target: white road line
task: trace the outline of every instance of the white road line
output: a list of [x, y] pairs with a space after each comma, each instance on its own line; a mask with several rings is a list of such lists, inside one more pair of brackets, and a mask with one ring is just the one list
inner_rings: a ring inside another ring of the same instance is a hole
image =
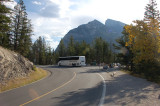
[[101, 76], [98, 72], [97, 74], [102, 78], [103, 82], [103, 89], [100, 101], [98, 105], [99, 106], [103, 106], [105, 99], [106, 89], [106, 85], [105, 80], [102, 75]]

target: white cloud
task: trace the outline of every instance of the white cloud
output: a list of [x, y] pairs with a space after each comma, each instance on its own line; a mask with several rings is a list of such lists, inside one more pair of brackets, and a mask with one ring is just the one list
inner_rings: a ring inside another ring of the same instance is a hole
[[38, 5], [42, 5], [42, 3], [37, 1], [32, 1], [32, 3]]
[[18, 4], [13, 0], [9, 1], [11, 2], [4, 2], [7, 7], [13, 9], [14, 9], [14, 7]]
[[[145, 7], [149, 2], [149, 0], [45, 0], [45, 2], [44, 6], [39, 13], [34, 13], [30, 12], [29, 14], [29, 18], [31, 18], [34, 26], [35, 36], [50, 36], [50, 38], [46, 37], [51, 44], [52, 42], [52, 45], [57, 45], [59, 41], [55, 38], [57, 37], [62, 37], [70, 30], [82, 24], [88, 23], [88, 22], [93, 20], [96, 19], [104, 23], [107, 19], [108, 18], [123, 22], [127, 24], [131, 24], [133, 20], [139, 19], [143, 19], [144, 15]], [[156, 7], [160, 7], [160, 1], [156, 1], [159, 5]], [[57, 47], [55, 46], [51, 46], [55, 48]], [[52, 36], [57, 36], [53, 38]], [[32, 38], [37, 38], [35, 37], [34, 37]], [[49, 11], [48, 13], [46, 12]]]
[[92, 17], [97, 19], [104, 23], [104, 21], [108, 18], [116, 19], [116, 20], [124, 22], [129, 24], [129, 23], [133, 22], [131, 21], [137, 19], [141, 19], [143, 18], [144, 10], [145, 7], [148, 2], [145, 1], [147, 0], [139, 0], [141, 1], [133, 0], [134, 1], [128, 0], [100, 0], [102, 1], [97, 0], [93, 0], [88, 3], [90, 4], [85, 4], [80, 8], [77, 10], [72, 12], [74, 16], [79, 15], [83, 15]]
[[54, 51], [57, 47], [59, 43], [59, 41], [53, 41], [49, 42], [49, 43], [52, 49], [53, 47]]
[[40, 15], [44, 16], [42, 17], [54, 18], [58, 18], [59, 16], [59, 12], [60, 10], [59, 5], [56, 4], [51, 2], [48, 2], [47, 5], [40, 10]]
[[43, 34], [48, 34], [56, 36], [64, 36], [64, 34], [66, 34], [68, 30], [72, 29], [71, 28], [71, 26], [69, 26], [70, 22], [70, 21], [67, 20], [69, 19], [61, 19], [49, 18], [43, 17], [40, 15], [32, 13], [28, 13], [30, 14], [29, 16], [32, 20], [33, 25], [35, 34], [39, 36]]
[[[58, 45], [59, 43], [59, 41], [57, 41], [51, 38], [51, 36], [47, 34], [43, 34], [43, 36], [40, 36], [46, 39], [44, 40], [48, 43], [46, 44], [50, 44], [48, 45], [52, 47], [51, 48], [55, 49]], [[35, 39], [38, 39], [39, 36], [34, 36], [31, 38]]]

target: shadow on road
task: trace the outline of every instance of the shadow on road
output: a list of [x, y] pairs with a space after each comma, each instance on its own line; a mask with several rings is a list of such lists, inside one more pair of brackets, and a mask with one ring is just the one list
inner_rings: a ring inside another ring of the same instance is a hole
[[160, 91], [160, 86], [157, 85], [147, 81], [144, 79], [139, 78], [130, 76], [130, 75], [125, 74], [112, 78], [109, 79], [111, 80], [106, 80], [107, 91], [106, 92], [106, 97], [105, 104], [112, 105], [123, 105], [121, 106], [128, 105], [141, 105], [139, 104], [143, 103], [143, 105], [148, 105], [148, 103], [154, 103], [152, 102], [156, 100], [159, 101], [157, 92]]
[[36, 65], [37, 67], [44, 68], [62, 68], [60, 69], [67, 68], [82, 68], [78, 66], [64, 66], [52, 65]]
[[[160, 93], [160, 86], [154, 83], [147, 81], [144, 79], [139, 78], [126, 74], [122, 74], [122, 72], [118, 72], [118, 69], [114, 69], [114, 68], [107, 70], [109, 71], [107, 74], [106, 70], [92, 69], [87, 69], [86, 67], [86, 71], [82, 72], [80, 72], [81, 74], [90, 73], [103, 73], [107, 76], [106, 83], [106, 92], [104, 105], [109, 105], [107, 106], [114, 105], [118, 105], [122, 106], [127, 105], [134, 105], [132, 106], [141, 105], [149, 105], [147, 106], [155, 105], [160, 106], [160, 101], [159, 97]], [[75, 106], [79, 105], [83, 106], [87, 106], [91, 105], [91, 106], [95, 105], [97, 106], [100, 100], [103, 87], [101, 83], [96, 86], [92, 88], [84, 89], [80, 89], [76, 91], [70, 92], [64, 94], [60, 97], [55, 97], [51, 99], [60, 99], [59, 106]], [[115, 71], [117, 71], [117, 74], [114, 76], [116, 77], [111, 77], [110, 74]], [[52, 68], [58, 68], [60, 67], [54, 66], [49, 66]]]
[[82, 73], [103, 73], [108, 72], [119, 71], [119, 68], [113, 68], [103, 69], [102, 67], [100, 68], [96, 67], [96, 70], [95, 68], [93, 69], [89, 69], [84, 72], [79, 72]]
[[61, 100], [58, 105], [59, 106], [97, 106], [100, 100], [101, 96], [101, 92], [103, 88], [102, 89], [102, 85], [100, 82], [98, 85], [92, 88], [84, 89], [80, 89], [76, 91], [70, 92], [64, 94], [60, 97], [55, 97], [51, 99], [59, 99]]
[[[82, 74], [85, 73], [104, 73], [107, 75], [106, 86], [107, 89], [106, 92], [104, 105], [118, 105], [122, 106], [127, 105], [160, 105], [160, 101], [159, 97], [160, 93], [160, 86], [151, 82], [149, 82], [144, 79], [139, 78], [126, 74], [117, 75], [114, 77], [112, 77], [108, 74], [110, 74], [116, 70], [112, 69], [111, 69], [109, 73], [105, 73], [107, 72], [104, 70], [90, 69], [85, 72], [81, 72]], [[62, 97], [56, 97], [59, 98], [61, 100], [59, 104], [59, 106], [73, 106], [78, 105], [87, 106], [92, 105], [90, 106], [96, 105], [99, 103], [102, 91], [102, 84], [98, 84], [98, 85], [92, 88], [84, 89], [79, 89], [78, 91], [70, 92], [65, 94], [64, 93]]]
[[79, 72], [82, 73], [101, 73], [108, 72], [106, 70], [102, 69], [90, 69], [83, 72]]

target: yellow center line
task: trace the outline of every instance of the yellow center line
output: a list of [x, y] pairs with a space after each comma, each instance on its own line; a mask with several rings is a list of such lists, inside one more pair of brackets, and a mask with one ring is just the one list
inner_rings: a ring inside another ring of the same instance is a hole
[[23, 106], [30, 103], [43, 97], [59, 89], [63, 87], [69, 83], [76, 77], [76, 73], [74, 71], [74, 75], [72, 79], [60, 86], [42, 95], [29, 101], [24, 103], [24, 104], [19, 105], [19, 106]]

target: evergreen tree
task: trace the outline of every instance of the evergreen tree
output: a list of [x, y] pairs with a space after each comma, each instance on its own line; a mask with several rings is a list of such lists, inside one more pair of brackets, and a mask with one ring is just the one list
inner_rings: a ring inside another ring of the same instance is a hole
[[52, 64], [52, 51], [50, 46], [47, 47], [46, 56], [46, 63], [47, 65]]
[[81, 52], [82, 54], [81, 49], [81, 43], [77, 42], [75, 42], [75, 55], [80, 56], [82, 55]]
[[86, 62], [88, 62], [88, 64], [91, 60], [90, 59], [90, 55], [89, 57], [90, 53], [90, 45], [88, 44], [83, 40], [80, 44], [79, 47], [79, 55], [81, 56], [85, 56], [86, 58]]
[[51, 64], [56, 64], [56, 54], [53, 48], [51, 56]]
[[132, 58], [133, 60], [133, 54], [129, 47], [130, 46], [126, 46], [126, 42], [130, 41], [129, 40], [129, 33], [126, 32], [125, 25], [122, 32], [123, 36], [119, 37], [116, 41], [118, 44], [119, 45], [114, 45], [115, 49], [116, 49], [120, 52], [117, 54], [118, 62], [119, 62], [123, 65], [126, 65], [129, 70], [129, 65], [130, 67], [131, 65], [131, 69], [130, 70], [133, 70], [133, 63]]
[[66, 49], [62, 38], [59, 44], [58, 51], [60, 57], [62, 57], [66, 55], [66, 50], [64, 49]]
[[[156, 0], [148, 0], [150, 1], [149, 5], [148, 3], [145, 9], [146, 10], [144, 16], [144, 21], [147, 22], [151, 27], [152, 21], [155, 21], [154, 23], [155, 24], [155, 22], [158, 22], [160, 21], [160, 15], [158, 10], [157, 9], [157, 5]], [[152, 27], [158, 27], [153, 25], [152, 25]], [[158, 20], [156, 21], [154, 20]]]
[[97, 38], [96, 37], [94, 46], [95, 52], [96, 61], [99, 63], [103, 62], [103, 41], [101, 37], [99, 38]]
[[56, 58], [57, 60], [56, 56], [57, 56], [53, 48], [53, 51], [52, 49], [49, 45], [48, 43], [47, 45], [45, 39], [40, 36], [34, 43], [31, 48], [32, 53], [31, 51], [30, 56], [31, 54], [30, 58], [31, 57], [30, 59], [33, 63], [41, 65], [45, 65], [54, 64], [56, 63]]
[[73, 36], [71, 36], [70, 39], [68, 46], [68, 53], [66, 53], [70, 56], [74, 56], [75, 54], [75, 49]]
[[155, 53], [155, 55], [156, 57], [154, 58], [158, 58], [159, 54], [158, 56], [159, 53], [156, 51], [159, 51], [160, 53], [160, 35], [159, 37], [160, 33], [160, 14], [158, 10], [157, 9], [157, 5], [156, 0], [150, 0], [150, 2], [151, 3], [147, 4], [145, 13], [144, 18], [144, 22], [147, 23], [149, 31], [148, 33], [153, 37], [152, 39], [154, 42], [154, 48], [152, 49]]
[[41, 64], [42, 66], [45, 62], [45, 52], [44, 45], [46, 45], [42, 43], [46, 43], [45, 42], [42, 37], [39, 37], [34, 43], [32, 47], [32, 52], [33, 50], [32, 54], [33, 52], [33, 57], [32, 61], [36, 64]]
[[27, 17], [26, 9], [24, 4], [23, 0], [19, 0], [18, 4], [15, 6], [14, 11], [13, 26], [13, 35], [12, 39], [13, 37], [14, 46], [14, 50], [18, 52], [24, 56], [27, 56], [29, 52], [31, 45], [32, 28], [31, 22]]
[[85, 54], [86, 56], [89, 51], [89, 45], [83, 40], [79, 45], [79, 55], [84, 56]]
[[108, 43], [106, 41], [103, 41], [102, 44], [103, 49], [102, 52], [103, 50], [102, 57], [102, 62], [108, 63], [107, 62], [108, 57], [109, 59], [108, 55], [109, 54], [108, 51], [109, 53]]
[[9, 34], [11, 27], [10, 28], [11, 18], [8, 16], [12, 15], [9, 13], [11, 13], [11, 9], [6, 7], [4, 3], [7, 2], [9, 2], [9, 0], [1, 0], [0, 5], [0, 45], [4, 47], [10, 48], [10, 32]]
[[[69, 56], [85, 56], [86, 58], [86, 62], [89, 63], [96, 61], [98, 63], [103, 63], [101, 62], [108, 63], [114, 62], [113, 61], [113, 55], [112, 55], [113, 53], [111, 49], [109, 49], [109, 44], [101, 38], [97, 38], [94, 40], [92, 45], [86, 43], [85, 41], [79, 42], [74, 41], [73, 37], [71, 35], [69, 42], [67, 46], [67, 48], [65, 48], [63, 41], [64, 40], [61, 40], [56, 53], [55, 54], [55, 58], [56, 62], [58, 62], [58, 58], [56, 57]], [[66, 50], [68, 52], [66, 53], [63, 55], [63, 54]]]

